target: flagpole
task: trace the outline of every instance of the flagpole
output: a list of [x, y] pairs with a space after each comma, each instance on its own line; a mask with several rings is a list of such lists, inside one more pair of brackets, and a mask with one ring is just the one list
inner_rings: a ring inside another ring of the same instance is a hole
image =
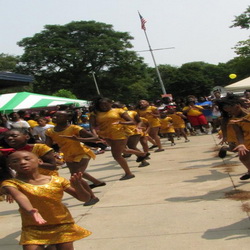
[[152, 48], [151, 47], [146, 31], [146, 29], [142, 29], [144, 30], [144, 32], [149, 48], [149, 50], [151, 54], [155, 67], [159, 80], [162, 90], [162, 91], [165, 96], [166, 92], [163, 81], [162, 80], [158, 67], [156, 63]]

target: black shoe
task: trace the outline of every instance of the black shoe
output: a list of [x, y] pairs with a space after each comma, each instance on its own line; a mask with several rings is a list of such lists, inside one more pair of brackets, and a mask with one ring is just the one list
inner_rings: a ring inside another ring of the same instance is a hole
[[221, 147], [221, 149], [219, 151], [218, 156], [223, 159], [224, 158], [226, 157], [227, 153], [227, 151], [225, 147]]
[[137, 167], [145, 167], [150, 165], [150, 163], [149, 163], [145, 161], [146, 162], [141, 162], [141, 164]]
[[152, 145], [152, 146], [148, 148], [151, 149], [158, 147], [157, 145]]
[[147, 158], [150, 154], [151, 153], [146, 153], [146, 155], [144, 156], [138, 156], [136, 162], [141, 162]]
[[105, 184], [107, 183], [103, 182], [99, 184], [94, 184], [94, 183], [89, 185], [89, 186], [91, 189], [103, 186], [107, 185]]
[[250, 173], [246, 173], [246, 174], [240, 177], [240, 180], [245, 180], [250, 179]]

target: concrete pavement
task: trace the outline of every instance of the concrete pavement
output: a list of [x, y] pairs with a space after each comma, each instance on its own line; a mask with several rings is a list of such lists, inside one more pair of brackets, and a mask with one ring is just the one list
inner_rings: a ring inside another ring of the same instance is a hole
[[[223, 160], [215, 156], [216, 152], [214, 150], [218, 141], [215, 135], [190, 136], [190, 143], [184, 143], [184, 139], [176, 142], [176, 146], [171, 146], [167, 139], [161, 139], [166, 151], [151, 154], [150, 166], [139, 168], [134, 156], [128, 159], [129, 164], [136, 178], [125, 181], [119, 181], [122, 171], [109, 152], [97, 156], [96, 161], [91, 161], [87, 171], [92, 175], [105, 181], [107, 186], [92, 189], [101, 201], [92, 207], [84, 207], [80, 202], [65, 194], [63, 202], [67, 205], [78, 224], [93, 232], [91, 236], [82, 240], [75, 242], [75, 249], [80, 250], [96, 249], [101, 250], [132, 250], [136, 249], [147, 250], [155, 249], [160, 250], [178, 250], [182, 249], [189, 250], [197, 249], [202, 250], [208, 250], [249, 249], [250, 222], [248, 213], [244, 212], [241, 207], [243, 203], [250, 203], [250, 196], [245, 200], [236, 200], [225, 198], [225, 194], [231, 191], [238, 190], [250, 191], [250, 180], [240, 182], [239, 178], [246, 170], [232, 152]], [[13, 250], [20, 249], [18, 242], [20, 231], [20, 219], [17, 209], [17, 205], [0, 202], [0, 217], [2, 229], [0, 231], [0, 250]], [[68, 169], [61, 169], [60, 174], [64, 177], [69, 177]]]

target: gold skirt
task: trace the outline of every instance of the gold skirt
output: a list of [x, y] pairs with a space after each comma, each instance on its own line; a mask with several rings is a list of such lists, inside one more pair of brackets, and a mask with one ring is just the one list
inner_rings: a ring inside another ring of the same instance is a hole
[[91, 232], [73, 223], [67, 223], [69, 224], [53, 225], [29, 226], [22, 228], [21, 238], [19, 244], [22, 245], [29, 245], [33, 244], [38, 245], [46, 245], [64, 243], [68, 242], [72, 242], [86, 237], [92, 234]]

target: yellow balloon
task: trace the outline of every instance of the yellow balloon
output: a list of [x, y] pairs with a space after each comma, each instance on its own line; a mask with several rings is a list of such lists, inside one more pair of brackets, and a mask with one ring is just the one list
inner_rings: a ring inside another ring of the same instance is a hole
[[234, 79], [238, 76], [235, 74], [230, 74], [229, 77], [230, 79]]

